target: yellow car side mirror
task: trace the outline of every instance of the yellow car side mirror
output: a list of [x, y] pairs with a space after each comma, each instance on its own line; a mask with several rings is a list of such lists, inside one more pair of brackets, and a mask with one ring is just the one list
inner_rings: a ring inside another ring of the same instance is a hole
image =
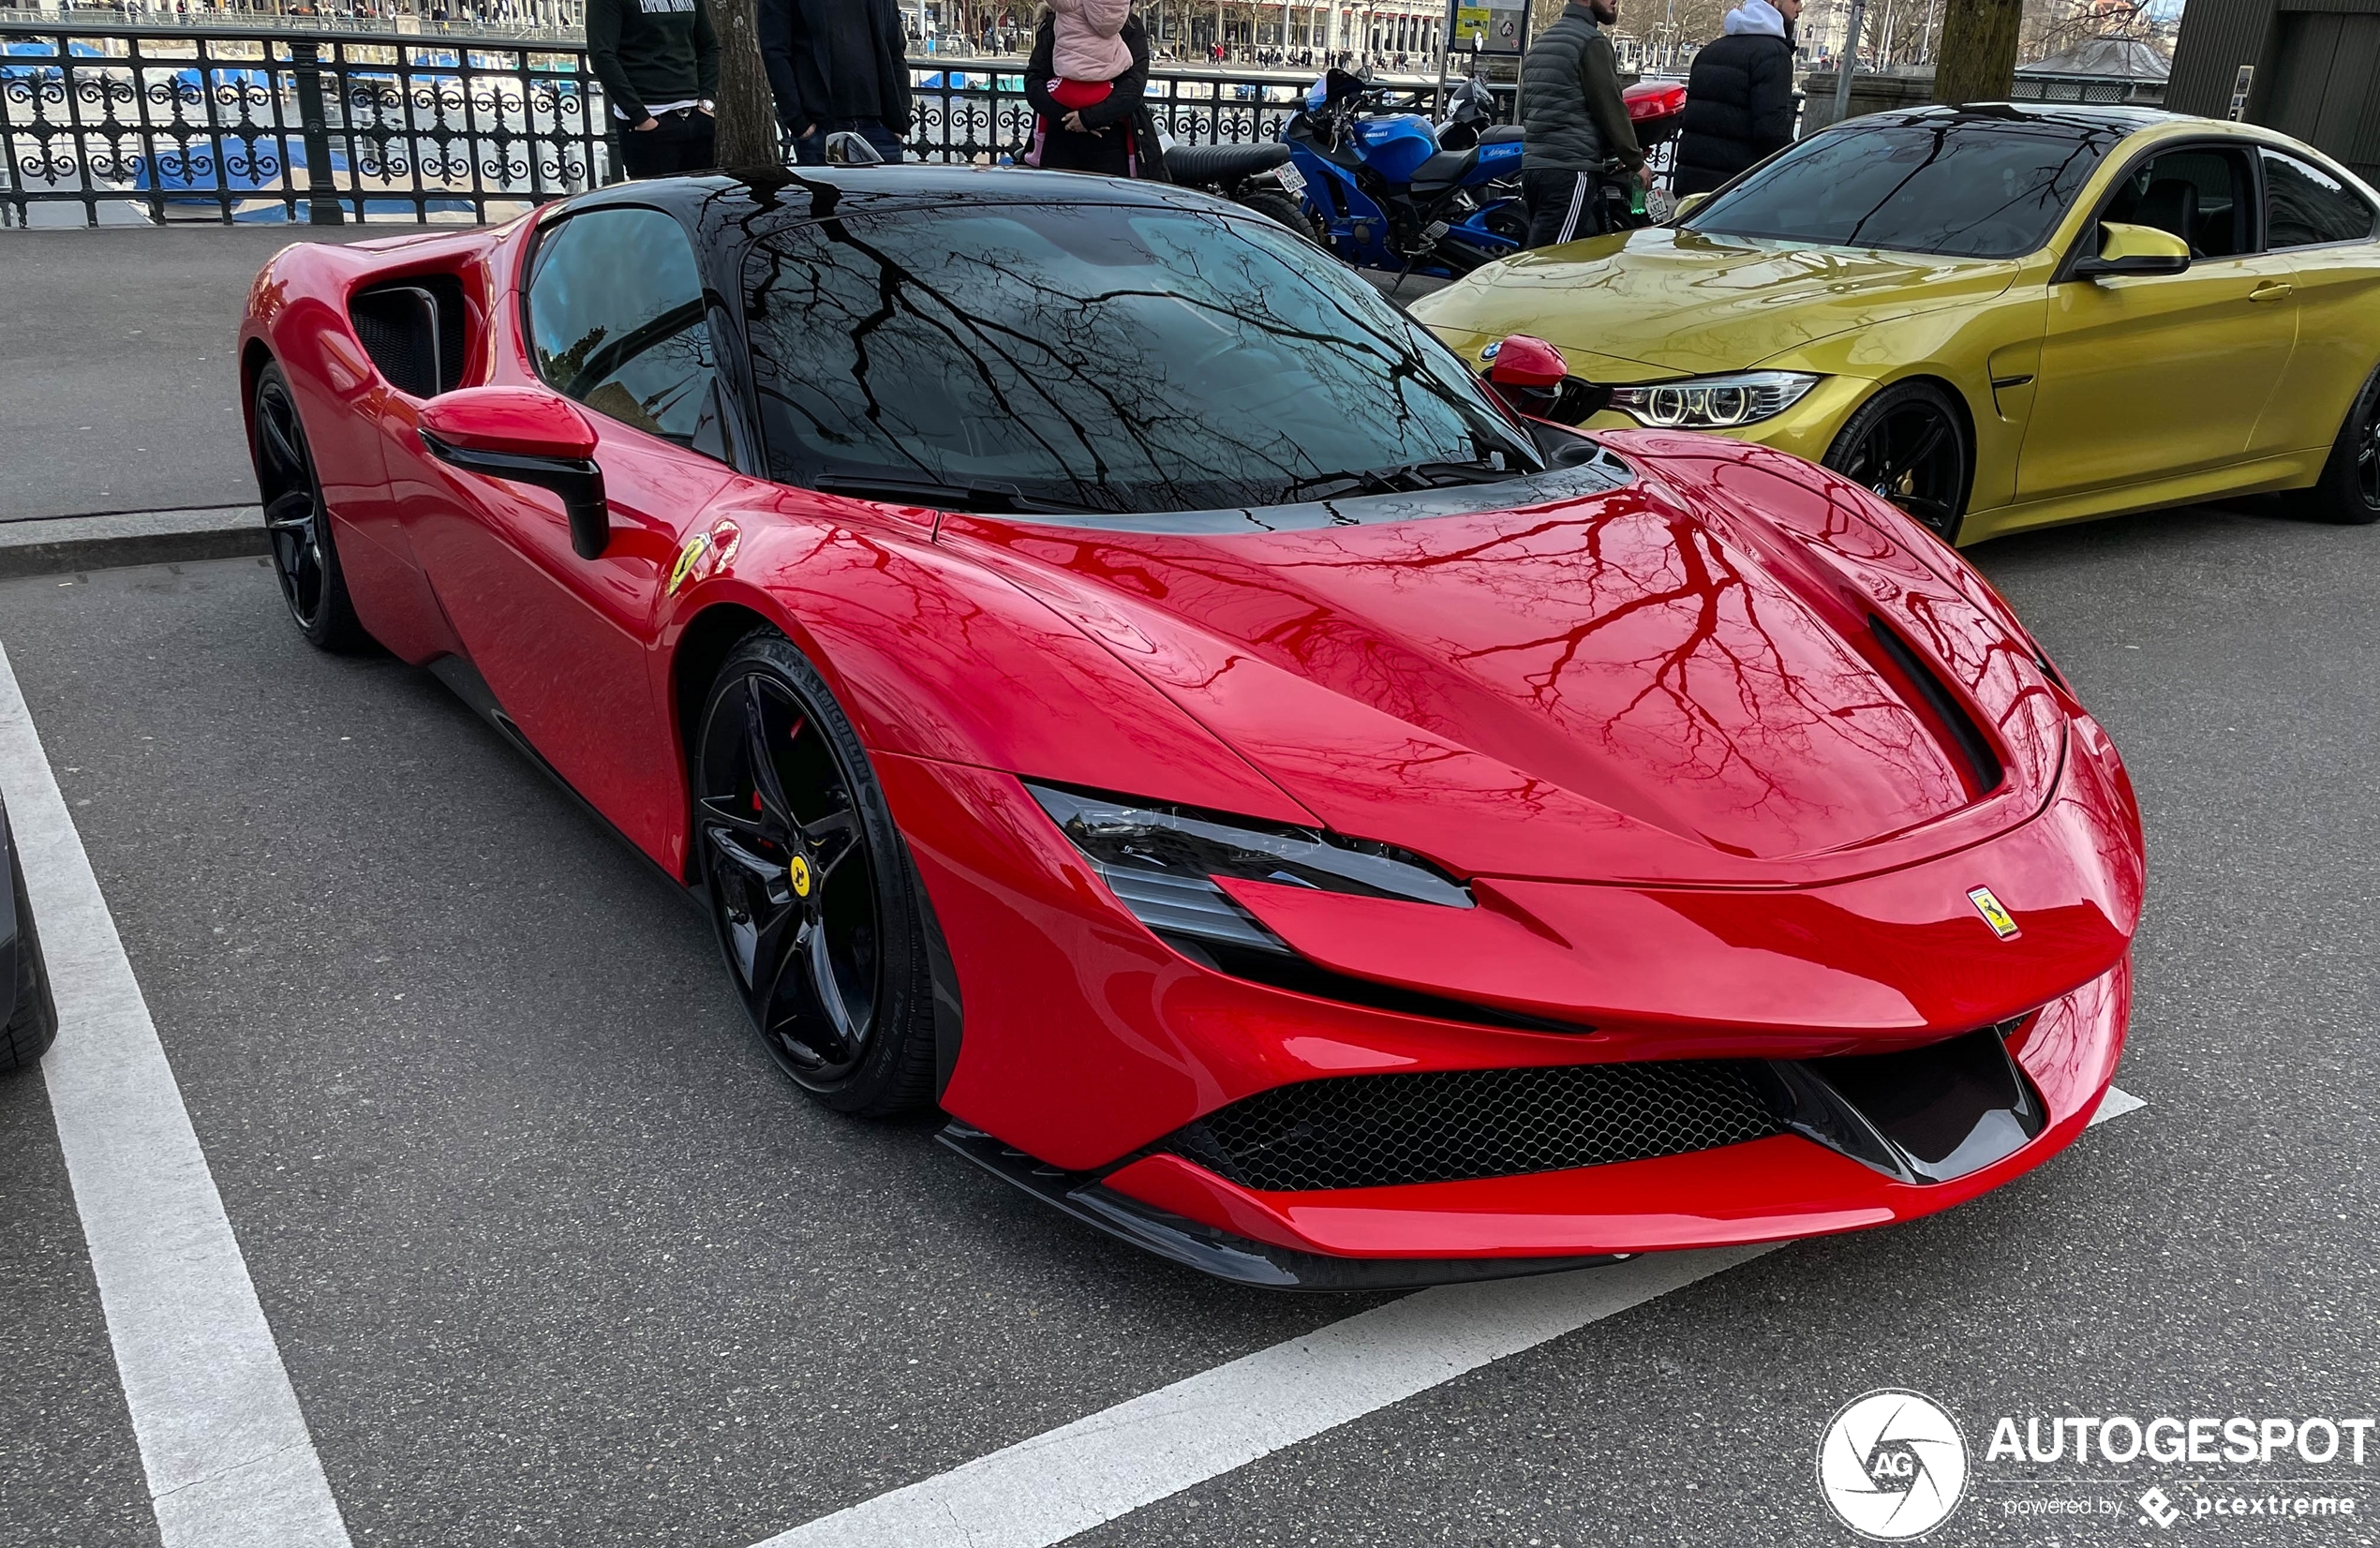
[[2106, 276], [2172, 275], [2185, 272], [2192, 262], [2189, 246], [2180, 238], [2161, 229], [2105, 220], [2100, 225], [2101, 239], [2098, 256], [2079, 259], [2069, 271], [2073, 277], [2094, 280]]
[[1672, 224], [1681, 221], [1711, 197], [1708, 193], [1696, 193], [1684, 196], [1676, 201]]

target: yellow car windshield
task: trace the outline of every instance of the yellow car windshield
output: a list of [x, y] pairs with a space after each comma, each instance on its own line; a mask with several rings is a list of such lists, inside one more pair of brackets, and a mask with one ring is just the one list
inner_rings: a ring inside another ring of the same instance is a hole
[[2070, 121], [1930, 114], [1909, 120], [1856, 120], [1807, 140], [1689, 216], [1686, 227], [1698, 232], [1973, 258], [2012, 258], [2039, 248], [2081, 186], [2121, 135], [2112, 127]]

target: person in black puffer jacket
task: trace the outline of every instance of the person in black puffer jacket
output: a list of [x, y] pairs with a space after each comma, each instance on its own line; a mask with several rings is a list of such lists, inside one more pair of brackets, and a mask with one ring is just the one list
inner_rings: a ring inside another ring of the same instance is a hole
[[1674, 191], [1679, 196], [1708, 192], [1791, 142], [1793, 127], [1793, 23], [1803, 7], [1800, 0], [1746, 0], [1724, 19], [1724, 35], [1703, 48], [1693, 59], [1676, 155]]
[[843, 130], [861, 134], [886, 161], [900, 161], [913, 119], [913, 102], [901, 13], [892, 0], [756, 0], [756, 31], [780, 124], [793, 136], [798, 164], [823, 165], [827, 136]]

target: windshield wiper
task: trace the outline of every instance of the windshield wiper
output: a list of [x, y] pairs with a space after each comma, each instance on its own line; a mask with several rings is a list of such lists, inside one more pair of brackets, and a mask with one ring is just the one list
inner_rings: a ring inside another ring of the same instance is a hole
[[807, 481], [810, 486], [820, 491], [872, 500], [979, 514], [1087, 514], [1097, 508], [1025, 495], [1013, 485], [989, 481], [950, 482], [892, 474], [825, 474]]
[[1282, 500], [1327, 499], [1337, 494], [1361, 493], [1390, 494], [1462, 484], [1494, 483], [1521, 476], [1529, 469], [1514, 466], [1500, 455], [1465, 460], [1427, 459], [1382, 469], [1318, 474], [1294, 481], [1281, 490]]

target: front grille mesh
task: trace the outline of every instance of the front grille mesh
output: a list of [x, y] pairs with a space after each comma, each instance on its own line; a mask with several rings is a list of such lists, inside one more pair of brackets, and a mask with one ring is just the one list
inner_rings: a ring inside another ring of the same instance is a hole
[[1277, 1088], [1218, 1109], [1158, 1144], [1242, 1185], [1268, 1191], [1334, 1189], [1507, 1176], [1673, 1155], [1784, 1133], [1744, 1062], [1682, 1061], [1328, 1078]]

